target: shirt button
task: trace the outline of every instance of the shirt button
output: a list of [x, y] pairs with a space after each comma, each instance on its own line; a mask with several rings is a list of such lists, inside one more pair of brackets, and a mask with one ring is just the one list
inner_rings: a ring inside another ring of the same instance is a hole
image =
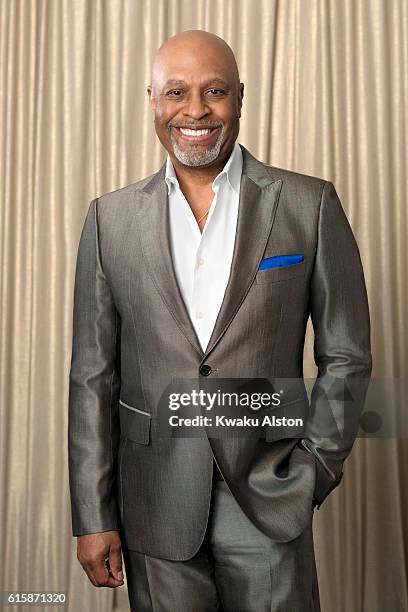
[[201, 266], [202, 265], [203, 265], [205, 260], [201, 257], [197, 257], [197, 267]]
[[203, 312], [199, 311], [196, 314], [196, 318], [199, 319], [203, 319], [204, 315]]
[[212, 369], [209, 364], [205, 364], [201, 365], [199, 370], [201, 375], [205, 376], [209, 376], [211, 374], [212, 370]]

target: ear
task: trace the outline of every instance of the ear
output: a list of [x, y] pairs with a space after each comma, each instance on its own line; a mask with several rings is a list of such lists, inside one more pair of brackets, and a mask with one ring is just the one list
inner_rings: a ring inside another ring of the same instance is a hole
[[243, 101], [244, 93], [244, 83], [240, 83], [239, 89], [238, 100], [238, 116], [241, 117], [242, 99]]
[[149, 99], [150, 106], [152, 111], [155, 112], [156, 106], [156, 99], [153, 94], [153, 89], [151, 85], [148, 85], [147, 90], [147, 92]]

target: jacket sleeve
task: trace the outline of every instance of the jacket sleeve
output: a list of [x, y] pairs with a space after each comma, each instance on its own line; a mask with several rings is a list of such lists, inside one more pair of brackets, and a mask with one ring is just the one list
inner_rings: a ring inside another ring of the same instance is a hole
[[311, 282], [310, 299], [310, 312], [315, 334], [314, 347], [314, 358], [319, 371], [312, 390], [310, 412], [305, 438], [299, 441], [302, 447], [316, 456], [316, 479], [314, 497], [319, 507], [327, 496], [339, 483], [342, 477], [342, 466], [353, 445], [358, 429], [358, 422], [364, 403], [372, 367], [369, 310], [363, 271], [358, 247], [334, 186], [329, 180], [323, 187], [320, 205], [317, 248]]
[[98, 236], [98, 212], [96, 199], [91, 202], [86, 217], [79, 243], [75, 275], [72, 352], [69, 385], [68, 444], [69, 479], [71, 502], [72, 528], [73, 536], [118, 529], [118, 519], [116, 501], [116, 460], [119, 429], [117, 412], [120, 383], [120, 318], [115, 306], [112, 294], [101, 264]]

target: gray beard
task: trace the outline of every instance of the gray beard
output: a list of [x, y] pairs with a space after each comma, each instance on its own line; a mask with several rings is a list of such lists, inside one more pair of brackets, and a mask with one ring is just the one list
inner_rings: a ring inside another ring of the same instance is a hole
[[198, 149], [187, 153], [180, 149], [176, 140], [173, 135], [172, 129], [170, 131], [170, 137], [173, 147], [174, 153], [179, 162], [186, 166], [197, 167], [208, 165], [218, 158], [223, 141], [224, 127], [222, 129], [217, 140], [211, 149], [207, 150]]

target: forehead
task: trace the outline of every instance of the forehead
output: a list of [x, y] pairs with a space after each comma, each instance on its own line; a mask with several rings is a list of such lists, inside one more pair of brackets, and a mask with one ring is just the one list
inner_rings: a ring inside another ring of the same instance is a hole
[[213, 53], [199, 53], [196, 48], [194, 53], [190, 52], [167, 53], [159, 58], [155, 65], [153, 74], [154, 80], [159, 87], [171, 83], [183, 82], [189, 84], [205, 84], [211, 81], [228, 84], [232, 83], [234, 76], [234, 71], [224, 53], [211, 52]]
[[158, 86], [165, 89], [169, 87], [180, 87], [180, 88], [197, 86], [202, 87], [206, 87], [210, 85], [220, 87], [229, 87], [230, 83], [220, 75], [192, 75], [192, 78], [188, 79], [181, 76], [177, 78], [170, 78], [166, 80], [162, 84], [158, 84]]

